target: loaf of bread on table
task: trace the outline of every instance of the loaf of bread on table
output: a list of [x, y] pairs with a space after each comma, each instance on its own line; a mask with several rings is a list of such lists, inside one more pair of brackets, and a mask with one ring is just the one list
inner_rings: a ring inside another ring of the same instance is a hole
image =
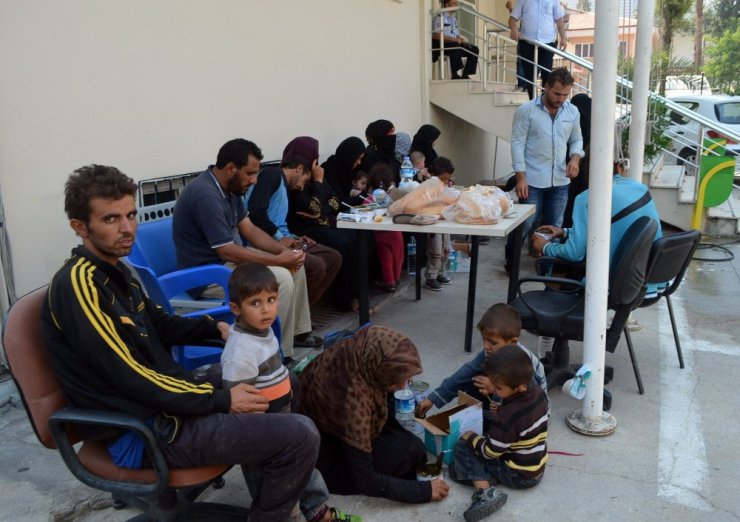
[[504, 192], [496, 187], [477, 185], [462, 191], [455, 204], [446, 207], [443, 212], [444, 219], [466, 224], [496, 224], [502, 216], [507, 214], [511, 206], [511, 202]]
[[390, 206], [389, 211], [391, 216], [407, 213], [408, 214], [429, 214], [440, 215], [444, 208], [454, 203], [457, 199], [459, 191], [447, 187], [436, 177], [432, 177], [424, 182]]

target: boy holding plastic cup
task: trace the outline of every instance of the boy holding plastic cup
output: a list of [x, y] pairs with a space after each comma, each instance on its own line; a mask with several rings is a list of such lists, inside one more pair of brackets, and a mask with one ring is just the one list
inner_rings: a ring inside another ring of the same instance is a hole
[[547, 451], [548, 400], [544, 391], [538, 386], [532, 384], [533, 367], [529, 358], [517, 345], [506, 345], [490, 356], [485, 363], [485, 373], [502, 402], [483, 436], [470, 431], [462, 434], [455, 447], [455, 456], [449, 470], [450, 479], [464, 485], [472, 485], [477, 489], [472, 496], [472, 503], [464, 513], [465, 521], [481, 520], [499, 509], [507, 501], [507, 494], [497, 489], [494, 485], [503, 485], [516, 489], [533, 488], [541, 481], [548, 458]]

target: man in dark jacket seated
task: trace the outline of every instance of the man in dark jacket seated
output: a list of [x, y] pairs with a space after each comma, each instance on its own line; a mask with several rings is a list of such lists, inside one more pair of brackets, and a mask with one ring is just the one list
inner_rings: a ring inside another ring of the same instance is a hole
[[[171, 346], [228, 336], [228, 326], [207, 317], [187, 318], [169, 315], [149, 300], [120, 259], [132, 250], [137, 226], [135, 199], [136, 183], [114, 167], [91, 165], [79, 169], [69, 177], [65, 187], [65, 209], [73, 230], [83, 240], [52, 280], [42, 313], [42, 328], [56, 374], [72, 406], [130, 413], [152, 424], [169, 466], [181, 468], [228, 464], [261, 467], [263, 475], [262, 487], [252, 503], [251, 521], [286, 520], [304, 491], [318, 454], [319, 435], [311, 419], [298, 414], [262, 415], [269, 403], [252, 385], [239, 384], [227, 391], [196, 380], [191, 373], [174, 362], [168, 350]], [[132, 468], [142, 468], [143, 444], [117, 444], [126, 433], [81, 426], [82, 437], [110, 440], [109, 451], [117, 464]]]

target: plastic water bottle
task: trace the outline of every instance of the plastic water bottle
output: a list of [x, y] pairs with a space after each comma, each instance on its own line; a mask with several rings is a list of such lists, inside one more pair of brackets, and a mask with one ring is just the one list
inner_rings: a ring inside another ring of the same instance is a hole
[[409, 275], [416, 275], [416, 245], [415, 236], [411, 236], [411, 237], [407, 245], [407, 271]]
[[457, 254], [451, 244], [450, 247], [450, 251], [448, 259], [448, 272], [453, 273], [457, 271], [458, 265]]
[[415, 404], [413, 392], [406, 386], [404, 389], [396, 391], [394, 394], [395, 404], [395, 417], [401, 426], [410, 431], [413, 431], [415, 424], [414, 416]]
[[407, 184], [412, 183], [415, 171], [409, 157], [410, 156], [404, 156], [403, 162], [401, 163], [400, 170], [400, 178], [399, 188], [406, 188]]

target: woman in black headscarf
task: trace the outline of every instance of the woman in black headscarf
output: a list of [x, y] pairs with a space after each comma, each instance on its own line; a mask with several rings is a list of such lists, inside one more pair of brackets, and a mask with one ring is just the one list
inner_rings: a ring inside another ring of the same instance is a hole
[[359, 205], [363, 203], [359, 196], [351, 197], [349, 195], [352, 188], [352, 181], [359, 170], [360, 165], [365, 153], [365, 146], [362, 140], [358, 137], [349, 137], [342, 141], [337, 148], [335, 154], [331, 156], [322, 165], [324, 172], [325, 180], [329, 185], [333, 191], [334, 195], [338, 196], [340, 200], [350, 205]]
[[437, 153], [433, 147], [434, 143], [439, 137], [441, 135], [441, 131], [436, 127], [430, 124], [423, 124], [418, 130], [412, 141], [410, 152], [418, 151], [425, 155], [425, 166], [428, 168], [432, 161], [438, 157]]
[[394, 124], [390, 121], [381, 119], [373, 122], [368, 125], [365, 132], [368, 145], [362, 161], [361, 168], [364, 172], [369, 172], [374, 165], [379, 162], [388, 165], [394, 173], [394, 175], [397, 179], [400, 169], [400, 163], [395, 157], [395, 147], [396, 143], [395, 128]]
[[[590, 138], [590, 132], [592, 100], [587, 94], [580, 93], [571, 98], [571, 103], [578, 108], [580, 115], [580, 125], [583, 138], [583, 149], [585, 152], [584, 157], [580, 161], [579, 175], [570, 181], [568, 192], [568, 199], [564, 212], [563, 227], [568, 228], [572, 226], [572, 214], [574, 202], [577, 195], [588, 189], [589, 184]], [[569, 157], [569, 151], [565, 157]]]

